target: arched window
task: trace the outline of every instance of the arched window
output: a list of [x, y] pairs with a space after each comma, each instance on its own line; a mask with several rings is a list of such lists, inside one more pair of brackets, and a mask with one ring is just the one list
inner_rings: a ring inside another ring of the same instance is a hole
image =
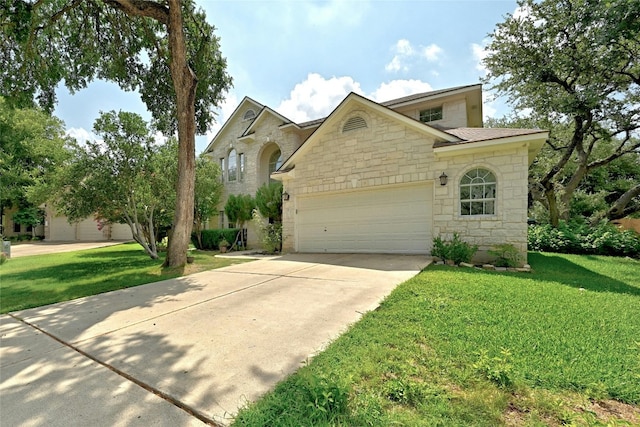
[[469, 171], [462, 177], [460, 184], [460, 209], [461, 215], [495, 215], [496, 181], [494, 174], [488, 170], [481, 168], [477, 168]]
[[233, 149], [229, 152], [227, 166], [227, 173], [228, 181], [236, 181], [237, 179], [237, 156], [236, 151], [237, 150]]
[[[282, 155], [280, 150], [275, 150], [271, 155], [269, 159], [269, 176], [274, 172], [281, 166], [283, 162]], [[274, 181], [272, 180], [270, 179], [270, 181]]]

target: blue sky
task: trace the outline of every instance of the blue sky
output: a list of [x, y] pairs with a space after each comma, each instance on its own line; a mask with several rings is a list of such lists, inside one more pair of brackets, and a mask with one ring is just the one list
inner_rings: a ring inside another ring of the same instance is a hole
[[[304, 121], [326, 116], [350, 92], [356, 92], [380, 102], [414, 93], [476, 83], [484, 74], [480, 62], [489, 33], [509, 14], [513, 14], [518, 6], [515, 0], [394, 0], [341, 0], [319, 1], [295, 0], [284, 1], [266, 0], [198, 0], [198, 4], [206, 11], [208, 20], [216, 26], [223, 54], [228, 60], [228, 71], [235, 81], [219, 111], [218, 122], [212, 124], [209, 134], [196, 138], [196, 149], [199, 154], [245, 95], [271, 107], [293, 121]], [[64, 87], [58, 90], [59, 103], [54, 113], [66, 123], [68, 133], [80, 139], [91, 137], [90, 131], [100, 111], [121, 110], [137, 112], [148, 120], [150, 116], [137, 93], [125, 93], [112, 83], [98, 81], [72, 96]], [[509, 110], [500, 100], [485, 99], [484, 116], [502, 116]]]

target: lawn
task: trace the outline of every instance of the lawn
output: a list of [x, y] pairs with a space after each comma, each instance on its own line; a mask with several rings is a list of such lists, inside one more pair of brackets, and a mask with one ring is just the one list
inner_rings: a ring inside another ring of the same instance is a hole
[[193, 273], [222, 267], [243, 261], [232, 259], [215, 258], [215, 252], [193, 251], [195, 262], [183, 268], [173, 269], [162, 268], [163, 259], [152, 260], [136, 242], [102, 248], [72, 252], [14, 258], [0, 266], [0, 313], [4, 313], [58, 302], [177, 277]]
[[346, 333], [295, 374], [279, 384], [275, 391], [239, 412], [235, 426], [308, 426], [312, 425], [373, 426], [402, 425], [406, 426], [587, 425], [640, 425], [640, 261], [605, 257], [531, 253], [528, 258], [534, 273], [508, 273], [442, 266], [431, 266], [414, 278], [400, 285], [376, 311], [368, 313]]

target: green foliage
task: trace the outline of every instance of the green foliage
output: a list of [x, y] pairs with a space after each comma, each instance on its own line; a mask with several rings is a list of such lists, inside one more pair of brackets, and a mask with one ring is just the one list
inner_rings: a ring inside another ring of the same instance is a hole
[[521, 260], [521, 256], [519, 252], [513, 245], [509, 244], [501, 244], [499, 245], [495, 245], [488, 253], [496, 258], [493, 265], [500, 267], [516, 267], [520, 264]]
[[0, 252], [0, 265], [1, 265], [8, 261], [8, 257], [6, 253], [2, 252]]
[[255, 207], [255, 202], [254, 198], [247, 194], [233, 195], [232, 193], [228, 198], [224, 209], [230, 223], [234, 223], [239, 228], [243, 228], [245, 222], [251, 220], [253, 211]]
[[462, 241], [458, 233], [453, 233], [453, 237], [452, 240], [448, 241], [443, 240], [440, 236], [434, 237], [433, 243], [432, 256], [438, 257], [444, 260], [451, 260], [458, 264], [461, 262], [469, 262], [478, 250], [478, 245], [470, 245], [469, 243]]
[[219, 166], [205, 157], [201, 157], [196, 160], [196, 171], [194, 201], [194, 225], [193, 230], [199, 241], [201, 238], [201, 232], [209, 218], [213, 216], [217, 213], [217, 207], [220, 201], [223, 187], [220, 177], [221, 172]]
[[269, 222], [273, 223], [275, 222], [282, 223], [282, 199], [283, 187], [280, 182], [272, 182], [268, 184], [264, 184], [257, 190], [255, 199], [257, 208], [262, 216], [269, 219]]
[[234, 228], [229, 229], [214, 229], [202, 230], [202, 245], [199, 244], [195, 235], [192, 236], [192, 240], [198, 249], [207, 250], [219, 250], [220, 242], [225, 239], [228, 242], [235, 242], [241, 229]]
[[26, 207], [28, 208], [23, 208], [16, 212], [13, 216], [13, 221], [18, 224], [31, 226], [34, 227], [43, 223], [44, 217], [44, 211], [35, 207]]
[[528, 235], [528, 241], [529, 249], [537, 251], [582, 254], [594, 254], [616, 256], [640, 257], [640, 235], [632, 230], [621, 230], [608, 222], [604, 221], [593, 227], [583, 223], [573, 222], [569, 223], [561, 222], [559, 227], [555, 228], [548, 224], [529, 226]]
[[478, 361], [473, 364], [473, 368], [477, 370], [484, 378], [494, 383], [501, 388], [510, 388], [514, 385], [513, 374], [513, 367], [509, 361], [511, 354], [508, 349], [501, 349], [500, 356], [489, 357], [487, 350], [481, 350], [478, 354]]
[[273, 223], [266, 223], [265, 221], [256, 210], [254, 210], [252, 221], [258, 231], [262, 247], [265, 252], [271, 254], [275, 253], [281, 250], [282, 244], [282, 224], [277, 222]]
[[[125, 91], [138, 90], [153, 118], [154, 125], [166, 135], [174, 134], [176, 126], [176, 92], [170, 71], [172, 56], [169, 52], [168, 6], [163, 2], [147, 2], [158, 6], [139, 9], [141, 16], [154, 11], [158, 14], [148, 17], [130, 16], [116, 3], [77, 2], [70, 4], [50, 0], [41, 2], [35, 7], [24, 1], [12, 1], [0, 11], [2, 47], [0, 58], [0, 68], [4, 70], [0, 84], [3, 93], [20, 105], [29, 104], [36, 98], [45, 109], [52, 110], [56, 100], [55, 89], [62, 81], [72, 93], [80, 90], [97, 77], [117, 83]], [[195, 97], [195, 122], [199, 133], [204, 134], [215, 118], [214, 107], [220, 103], [231, 84], [231, 78], [226, 72], [226, 59], [220, 55], [219, 38], [214, 34], [215, 27], [208, 23], [202, 10], [197, 9], [193, 1], [182, 1], [183, 27], [186, 39], [186, 59], [198, 82]]]

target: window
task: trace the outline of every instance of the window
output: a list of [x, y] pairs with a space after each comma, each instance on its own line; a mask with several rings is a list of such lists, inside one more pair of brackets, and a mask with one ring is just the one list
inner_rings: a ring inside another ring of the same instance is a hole
[[432, 108], [420, 111], [420, 121], [425, 123], [432, 122], [437, 120], [441, 120], [443, 117], [443, 110], [442, 105], [438, 107]]
[[359, 129], [366, 128], [367, 128], [367, 124], [365, 120], [361, 117], [360, 116], [356, 116], [347, 120], [343, 127], [342, 132], [346, 132]]
[[227, 177], [228, 181], [236, 181], [237, 179], [237, 156], [236, 151], [237, 150], [233, 149], [229, 152], [228, 158]]
[[250, 109], [246, 111], [243, 117], [243, 120], [249, 120], [254, 119], [256, 115], [254, 110]]
[[244, 153], [240, 153], [238, 156], [238, 160], [239, 166], [238, 170], [239, 172], [239, 178], [238, 176], [239, 181], [243, 181], [244, 177], [245, 165], [245, 157]]
[[20, 233], [21, 231], [21, 225], [17, 223], [14, 222], [13, 227], [13, 231], [16, 233]]
[[460, 209], [461, 215], [491, 215], [495, 214], [496, 182], [494, 174], [485, 169], [477, 168], [469, 171], [464, 175], [460, 183]]
[[219, 229], [223, 229], [224, 227], [224, 223], [225, 211], [219, 211]]
[[225, 158], [220, 158], [219, 161], [221, 175], [221, 179], [223, 183], [224, 182], [225, 166]]
[[[274, 172], [281, 166], [283, 162], [282, 155], [280, 150], [276, 150], [270, 157], [269, 162], [269, 176]], [[274, 180], [270, 178], [269, 178], [269, 182], [274, 182]]]

